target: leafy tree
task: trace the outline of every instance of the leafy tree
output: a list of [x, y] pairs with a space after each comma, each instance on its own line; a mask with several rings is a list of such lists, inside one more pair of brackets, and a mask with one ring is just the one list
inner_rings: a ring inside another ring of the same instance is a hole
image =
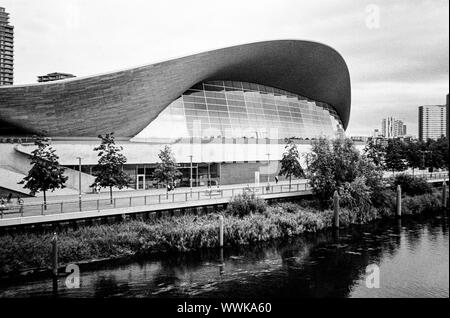
[[34, 136], [34, 143], [38, 148], [32, 151], [31, 165], [33, 165], [28, 174], [19, 184], [25, 184], [24, 188], [29, 188], [32, 195], [41, 191], [43, 192], [44, 198], [44, 207], [46, 210], [46, 192], [49, 190], [53, 191], [59, 188], [65, 188], [65, 183], [69, 177], [63, 175], [65, 168], [60, 165], [58, 161], [59, 158], [56, 154], [54, 149], [50, 145], [50, 140], [44, 137]]
[[423, 143], [419, 141], [409, 141], [404, 144], [404, 150], [403, 150], [405, 158], [409, 167], [413, 169], [413, 175], [416, 168], [420, 168], [422, 165], [422, 159], [420, 150], [423, 148]]
[[370, 138], [364, 149], [364, 153], [368, 160], [372, 162], [375, 166], [380, 167], [384, 166], [385, 154], [385, 149], [384, 145], [380, 142], [379, 143], [376, 139]]
[[281, 167], [279, 175], [283, 175], [289, 178], [289, 186], [291, 189], [291, 182], [292, 176], [299, 178], [305, 176], [304, 172], [301, 166], [299, 161], [300, 157], [297, 147], [295, 143], [292, 139], [286, 139], [285, 151], [282, 158], [281, 163]]
[[447, 168], [448, 170], [449, 162], [449, 147], [448, 138], [442, 137], [437, 140], [429, 140], [426, 144], [427, 150], [430, 150], [429, 157], [429, 167], [436, 168], [436, 169]]
[[99, 159], [98, 163], [95, 167], [93, 173], [96, 177], [94, 183], [90, 186], [93, 187], [98, 184], [102, 187], [109, 187], [110, 193], [110, 202], [113, 203], [112, 187], [116, 187], [120, 189], [127, 186], [131, 181], [130, 176], [123, 171], [123, 165], [126, 163], [127, 159], [121, 152], [123, 147], [115, 145], [114, 133], [112, 132], [104, 136], [100, 135], [97, 137], [101, 139], [101, 144], [93, 149], [98, 152]]
[[402, 141], [398, 139], [389, 139], [386, 149], [385, 164], [386, 169], [393, 172], [393, 175], [397, 171], [403, 171], [407, 169], [407, 166], [404, 153], [404, 146]]
[[[361, 156], [351, 140], [341, 138], [331, 141], [322, 138], [313, 142], [307, 176], [315, 194], [319, 199], [323, 208], [327, 207], [330, 203], [334, 191], [338, 190], [341, 194], [345, 193], [354, 192], [354, 188], [364, 190], [359, 192], [360, 199], [355, 197], [356, 202], [360, 202], [365, 201], [364, 197], [367, 195], [366, 188], [370, 189], [370, 195], [373, 202], [376, 197], [379, 189], [383, 188], [382, 172], [380, 168], [376, 166], [364, 156]], [[360, 187], [361, 182], [365, 184], [365, 187]]]
[[168, 190], [167, 185], [173, 185], [174, 181], [178, 178], [182, 176], [182, 174], [179, 169], [171, 149], [169, 146], [165, 146], [160, 152], [158, 156], [161, 162], [157, 164], [157, 165], [154, 171], [153, 176], [158, 182], [164, 184]]

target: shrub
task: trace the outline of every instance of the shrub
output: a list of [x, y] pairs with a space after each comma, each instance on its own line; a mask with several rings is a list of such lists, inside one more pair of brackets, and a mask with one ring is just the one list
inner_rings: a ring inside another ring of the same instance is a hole
[[264, 200], [257, 197], [253, 194], [249, 194], [245, 192], [243, 194], [239, 194], [230, 201], [227, 208], [227, 213], [232, 215], [242, 217], [254, 213], [261, 213], [265, 212], [267, 208], [267, 204]]
[[341, 205], [343, 207], [347, 207], [351, 209], [355, 209], [363, 211], [369, 209], [372, 203], [371, 200], [371, 190], [366, 183], [366, 177], [357, 177], [354, 181], [350, 182], [346, 182], [340, 189]]
[[400, 185], [404, 194], [412, 196], [426, 194], [432, 194], [432, 188], [428, 182], [423, 178], [417, 178], [407, 174], [402, 173], [395, 176], [391, 182], [392, 190], [396, 190], [397, 186]]
[[423, 194], [425, 195], [420, 195], [412, 197], [407, 197], [403, 199], [402, 206], [402, 213], [406, 215], [414, 215], [424, 213], [435, 212], [441, 209], [441, 204], [438, 196], [430, 194]]
[[[155, 221], [129, 221], [112, 225], [88, 226], [74, 230], [68, 229], [58, 233], [61, 264], [112, 257], [124, 257], [173, 251], [182, 252], [218, 246], [218, 220], [217, 215], [198, 216], [188, 215], [177, 217], [172, 217]], [[243, 196], [237, 202], [232, 200], [240, 210], [225, 214], [225, 241], [227, 245], [245, 245], [273, 239], [293, 236], [308, 232], [315, 232], [332, 226], [333, 210], [320, 211], [311, 207], [303, 208], [300, 204], [288, 203], [281, 203], [268, 207], [256, 199]], [[10, 273], [29, 268], [49, 267], [51, 263], [51, 233], [17, 233], [0, 235], [0, 274]], [[340, 212], [340, 225], [345, 226], [352, 224], [366, 223], [385, 215], [392, 215], [395, 210], [395, 194], [391, 191], [386, 194], [388, 199], [383, 208], [370, 207], [366, 209], [343, 207]], [[404, 214], [416, 214], [440, 210], [439, 193], [404, 198], [403, 204]]]

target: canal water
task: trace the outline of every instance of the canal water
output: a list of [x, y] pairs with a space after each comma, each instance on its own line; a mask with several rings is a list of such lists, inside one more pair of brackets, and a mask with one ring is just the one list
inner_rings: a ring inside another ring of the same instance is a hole
[[[429, 217], [417, 219], [390, 220], [344, 230], [337, 233], [332, 231], [250, 247], [235, 249], [225, 249], [221, 255], [220, 250], [208, 250], [200, 253], [155, 257], [133, 262], [102, 265], [96, 269], [81, 270], [79, 288], [68, 289], [63, 277], [59, 279], [57, 293], [53, 289], [52, 280], [38, 279], [32, 281], [0, 284], [0, 297], [28, 297], [32, 296], [59, 297], [278, 297], [449, 297], [449, 226], [447, 217]], [[368, 288], [366, 284], [366, 267], [374, 264], [379, 267], [379, 288]]]

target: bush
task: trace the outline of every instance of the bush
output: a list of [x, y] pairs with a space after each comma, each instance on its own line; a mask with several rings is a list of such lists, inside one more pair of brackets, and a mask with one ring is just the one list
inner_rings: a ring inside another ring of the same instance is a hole
[[227, 209], [227, 213], [232, 215], [242, 217], [254, 213], [261, 213], [265, 212], [267, 208], [267, 204], [264, 200], [257, 197], [253, 194], [249, 194], [245, 192], [242, 194], [240, 194], [233, 198], [228, 205]]
[[[331, 141], [324, 139], [320, 139], [312, 144], [312, 151], [309, 157], [308, 176], [309, 181], [315, 195], [320, 201], [323, 209], [331, 206], [331, 201], [335, 190], [343, 190], [348, 192], [346, 205], [353, 206], [366, 201], [365, 206], [370, 205], [374, 194], [384, 187], [381, 169], [373, 164], [367, 157], [361, 156], [350, 139], [335, 139]], [[350, 191], [358, 196], [352, 201], [350, 197]], [[361, 185], [362, 189], [358, 189]]]
[[347, 207], [353, 210], [355, 209], [365, 211], [370, 208], [371, 204], [371, 194], [372, 196], [371, 190], [366, 183], [366, 177], [358, 177], [352, 182], [347, 182], [341, 187], [339, 192], [341, 198], [340, 202], [342, 207]]
[[412, 196], [426, 194], [432, 194], [432, 188], [430, 184], [423, 178], [417, 178], [407, 174], [402, 173], [395, 176], [393, 180], [391, 180], [391, 184], [392, 190], [396, 191], [398, 185], [400, 185], [402, 189], [402, 193]]
[[407, 197], [403, 199], [402, 206], [402, 213], [406, 215], [415, 215], [423, 213], [438, 212], [441, 208], [441, 203], [438, 196], [430, 194], [423, 194], [425, 195], [420, 195], [412, 197]]
[[[126, 257], [156, 253], [175, 252], [183, 252], [218, 246], [218, 215], [196, 216], [190, 215], [178, 217], [172, 217], [155, 221], [131, 221], [110, 225], [88, 226], [74, 230], [68, 229], [58, 233], [58, 242], [61, 264], [106, 258]], [[281, 203], [268, 207], [253, 196], [242, 196], [237, 200], [233, 200], [230, 210], [225, 215], [225, 244], [230, 245], [245, 245], [268, 240], [293, 236], [308, 232], [315, 232], [332, 226], [333, 210], [320, 211], [310, 207], [303, 208], [301, 205], [292, 203]], [[0, 275], [18, 271], [23, 269], [49, 267], [51, 263], [51, 233], [17, 233], [0, 236]], [[385, 192], [388, 199], [383, 208], [358, 209], [343, 207], [340, 213], [340, 224], [343, 226], [366, 223], [386, 215], [393, 215], [395, 211], [395, 192]], [[405, 198], [403, 202], [404, 215], [440, 211], [439, 193]]]

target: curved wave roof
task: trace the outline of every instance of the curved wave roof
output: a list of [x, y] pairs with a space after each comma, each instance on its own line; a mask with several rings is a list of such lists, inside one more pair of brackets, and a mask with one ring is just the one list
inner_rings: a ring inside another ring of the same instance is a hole
[[199, 82], [211, 80], [232, 80], [256, 83], [281, 89], [332, 105], [339, 114], [345, 129], [349, 122], [351, 98], [350, 78], [347, 66], [341, 55], [328, 46], [314, 42], [295, 40], [277, 40], [240, 45], [206, 52], [155, 64], [107, 74], [31, 85], [0, 87], [0, 125], [9, 126], [18, 131], [44, 134], [49, 136], [92, 137], [109, 132], [114, 131], [116, 136], [130, 138], [142, 131], [159, 113], [184, 92]]

